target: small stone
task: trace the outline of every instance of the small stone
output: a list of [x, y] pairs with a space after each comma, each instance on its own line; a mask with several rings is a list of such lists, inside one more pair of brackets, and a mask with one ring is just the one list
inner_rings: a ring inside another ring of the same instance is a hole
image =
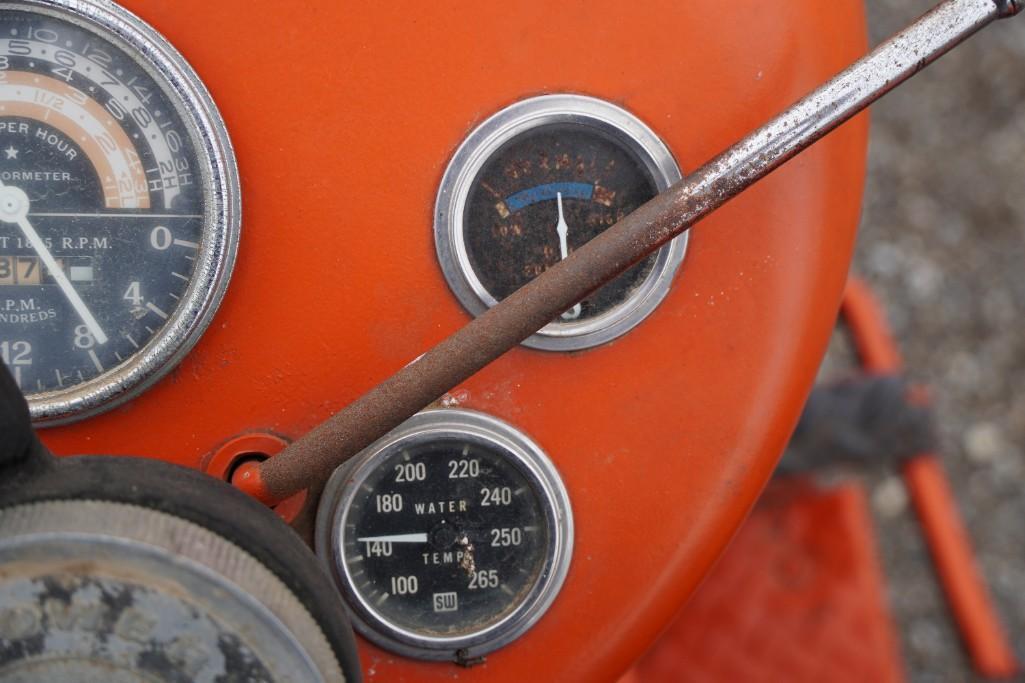
[[898, 517], [905, 512], [908, 502], [908, 496], [904, 484], [898, 476], [892, 475], [887, 477], [876, 486], [872, 497], [874, 508], [881, 517], [891, 519]]
[[972, 391], [977, 388], [981, 372], [978, 360], [970, 353], [966, 351], [959, 351], [954, 354], [950, 360], [946, 381], [950, 382], [955, 388], [966, 391]]
[[931, 261], [926, 258], [918, 258], [908, 270], [907, 279], [910, 290], [917, 299], [924, 301], [933, 298], [943, 285], [943, 275], [940, 269]]
[[992, 463], [1006, 450], [1007, 444], [1000, 429], [996, 424], [989, 422], [973, 424], [965, 433], [963, 439], [963, 444], [968, 457], [974, 462], [984, 464]]
[[891, 243], [884, 242], [874, 245], [871, 249], [868, 257], [868, 261], [875, 272], [881, 275], [891, 275], [902, 269], [905, 258], [901, 250]]
[[943, 647], [944, 642], [943, 633], [936, 625], [927, 619], [916, 619], [911, 625], [909, 641], [912, 649], [921, 653], [929, 653], [934, 652]]

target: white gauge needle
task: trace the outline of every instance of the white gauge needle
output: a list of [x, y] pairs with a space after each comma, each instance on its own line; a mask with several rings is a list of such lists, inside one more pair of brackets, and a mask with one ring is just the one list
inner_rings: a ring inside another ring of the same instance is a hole
[[25, 238], [33, 248], [45, 267], [50, 273], [97, 343], [101, 345], [107, 342], [108, 338], [86, 305], [27, 218], [29, 207], [29, 199], [26, 193], [18, 187], [4, 185], [0, 181], [0, 221], [18, 225]]
[[368, 542], [412, 543], [428, 543], [428, 535], [425, 533], [413, 533], [411, 534], [400, 534], [366, 537], [357, 538], [357, 542], [361, 543]]
[[[561, 192], [557, 193], [558, 221], [556, 230], [559, 238], [561, 259], [565, 259], [569, 256], [568, 243], [568, 236], [569, 228], [564, 216]], [[563, 313], [561, 317], [567, 320], [577, 319], [581, 314], [581, 306], [578, 302], [569, 310]]]

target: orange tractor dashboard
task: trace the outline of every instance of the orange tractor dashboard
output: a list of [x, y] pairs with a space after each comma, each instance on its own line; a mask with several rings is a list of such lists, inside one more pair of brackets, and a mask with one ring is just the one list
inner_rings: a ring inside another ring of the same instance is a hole
[[[599, 231], [633, 208], [631, 192], [650, 195], [719, 152], [864, 53], [867, 29], [861, 1], [771, 0], [755, 3], [689, 2], [615, 3], [286, 3], [227, 0], [124, 0], [123, 6], [159, 32], [187, 60], [212, 97], [236, 159], [240, 225], [230, 279], [201, 339], [165, 373], [141, 380], [131, 399], [59, 419], [39, 432], [45, 445], [58, 455], [99, 454], [152, 458], [227, 477], [231, 462], [221, 447], [252, 434], [234, 453], [268, 453], [303, 434], [440, 341], [513, 287], [573, 250], [577, 234]], [[365, 680], [614, 680], [642, 655], [701, 581], [761, 492], [798, 419], [834, 325], [854, 243], [865, 174], [867, 120], [861, 116], [693, 229], [685, 247], [645, 264], [622, 290], [567, 311], [547, 335], [513, 350], [447, 394], [438, 407], [481, 414], [513, 429], [555, 472], [536, 474], [566, 509], [560, 582], [519, 632], [465, 667], [423, 659], [360, 630], [359, 655]], [[174, 216], [187, 214], [189, 190], [165, 179], [145, 192], [103, 196], [109, 211], [142, 210], [161, 193]], [[190, 249], [187, 222], [145, 223], [145, 238], [168, 270]], [[458, 513], [458, 501], [418, 496], [416, 483], [429, 477], [415, 455], [397, 476], [412, 478], [404, 499], [377, 499], [377, 505], [429, 505]], [[153, 323], [174, 303], [146, 297], [145, 277], [140, 292], [119, 284], [117, 300]], [[124, 127], [123, 152], [98, 153], [116, 174], [121, 153], [132, 170], [132, 127]], [[391, 552], [416, 536], [388, 526], [375, 552]], [[509, 580], [470, 569], [471, 581], [499, 591]], [[48, 111], [27, 107], [15, 119], [33, 127]], [[636, 289], [646, 297], [631, 316], [617, 312]], [[91, 111], [97, 118], [131, 111], [102, 102]], [[545, 240], [527, 243], [538, 219], [551, 224]], [[519, 545], [517, 532], [498, 529], [492, 543]], [[455, 599], [434, 593], [434, 613], [456, 608]], [[74, 257], [53, 251], [75, 286]], [[564, 105], [569, 111], [521, 109], [523, 102]], [[230, 223], [232, 196], [211, 197], [201, 201], [222, 204]], [[77, 97], [58, 74], [51, 74], [63, 98]], [[96, 342], [95, 331], [77, 319], [81, 340]], [[506, 505], [501, 481], [485, 499]], [[416, 592], [408, 576], [389, 595]], [[448, 200], [463, 223], [445, 223]], [[221, 178], [226, 192], [233, 193], [231, 168]]]

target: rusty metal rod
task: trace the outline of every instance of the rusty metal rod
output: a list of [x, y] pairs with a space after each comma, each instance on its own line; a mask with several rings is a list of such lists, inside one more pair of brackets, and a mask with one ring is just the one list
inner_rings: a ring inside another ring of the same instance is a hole
[[281, 500], [305, 488], [323, 483], [336, 467], [508, 351], [589, 294], [665, 244], [846, 121], [992, 21], [1021, 12], [1024, 0], [947, 0], [780, 115], [643, 206], [384, 381], [269, 460], [242, 470], [235, 483], [265, 501]]

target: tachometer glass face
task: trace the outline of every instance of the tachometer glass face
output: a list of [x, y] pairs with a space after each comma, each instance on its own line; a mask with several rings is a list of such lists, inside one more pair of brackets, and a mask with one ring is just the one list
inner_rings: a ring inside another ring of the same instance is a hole
[[28, 398], [67, 391], [111, 372], [139, 356], [164, 333], [188, 294], [207, 245], [212, 211], [203, 185], [209, 181], [211, 161], [197, 146], [196, 123], [183, 118], [190, 109], [145, 55], [74, 13], [13, 3], [0, 8], [0, 354]]
[[[470, 191], [463, 223], [466, 248], [474, 272], [488, 292], [500, 301], [658, 194], [654, 178], [635, 153], [599, 130], [585, 125], [551, 124], [522, 133], [496, 152], [481, 169]], [[599, 316], [624, 303], [651, 272], [656, 256], [651, 256], [562, 315], [562, 321], [583, 321]]]
[[544, 510], [533, 486], [496, 449], [448, 438], [397, 452], [380, 462], [352, 502], [344, 531], [344, 560], [357, 594], [389, 623], [428, 636], [458, 636], [481, 630], [502, 619], [535, 583], [545, 563], [545, 549], [548, 544]]

